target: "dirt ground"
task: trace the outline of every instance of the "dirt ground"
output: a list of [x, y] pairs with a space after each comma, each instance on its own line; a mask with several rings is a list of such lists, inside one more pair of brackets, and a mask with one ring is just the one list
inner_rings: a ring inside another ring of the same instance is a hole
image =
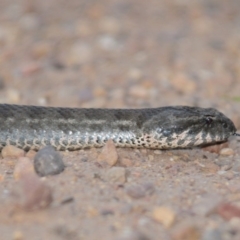
[[[171, 105], [185, 105], [217, 108], [233, 120], [240, 133], [240, 0], [234, 0], [112, 0], [42, 0], [0, 0], [0, 103], [79, 107], [127, 108], [157, 107]], [[114, 166], [101, 164], [98, 159], [101, 149], [93, 149], [70, 152], [61, 152], [66, 167], [64, 171], [57, 175], [40, 178], [50, 189], [53, 199], [49, 206], [30, 211], [16, 207], [17, 197], [14, 193], [19, 187], [19, 182], [14, 175], [15, 167], [19, 158], [8, 159], [0, 158], [0, 239], [5, 240], [79, 239], [154, 240], [229, 240], [240, 239], [240, 141], [233, 137], [227, 144], [213, 152], [198, 149], [163, 151], [157, 150], [117, 149], [118, 159]]]

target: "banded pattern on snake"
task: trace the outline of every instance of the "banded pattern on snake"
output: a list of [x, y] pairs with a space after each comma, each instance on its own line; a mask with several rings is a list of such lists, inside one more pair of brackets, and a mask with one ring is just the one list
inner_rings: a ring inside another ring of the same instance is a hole
[[105, 144], [107, 140], [112, 139], [118, 147], [126, 147], [160, 149], [187, 148], [227, 141], [230, 136], [237, 135], [235, 126], [232, 121], [223, 114], [215, 109], [183, 106], [175, 106], [145, 109], [88, 109], [66, 108], [27, 106], [0, 104], [0, 149], [7, 145], [12, 145], [26, 150], [33, 149], [37, 150], [44, 146], [50, 145], [59, 150], [74, 150], [91, 147], [101, 147]]

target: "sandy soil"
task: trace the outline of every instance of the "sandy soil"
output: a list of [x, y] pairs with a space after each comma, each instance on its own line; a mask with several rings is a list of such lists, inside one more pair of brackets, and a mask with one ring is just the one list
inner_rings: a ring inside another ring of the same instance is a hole
[[[114, 0], [70, 1], [56, 0], [41, 1], [33, 0], [0, 0], [0, 103], [27, 104], [51, 106], [125, 108], [156, 107], [170, 105], [186, 105], [217, 108], [231, 118], [240, 131], [240, 0], [207, 0]], [[98, 156], [102, 149], [93, 149], [61, 153], [66, 167], [61, 174], [40, 178], [50, 188], [54, 199], [49, 206], [31, 211], [15, 208], [18, 198], [14, 193], [19, 187], [19, 182], [14, 175], [14, 170], [19, 158], [6, 159], [2, 157], [0, 161], [0, 240], [47, 239], [89, 239], [146, 240], [151, 239], [198, 240], [240, 239], [240, 141], [234, 138], [214, 153], [201, 149], [162, 151], [127, 149], [117, 149], [118, 160], [114, 166], [99, 163]]]

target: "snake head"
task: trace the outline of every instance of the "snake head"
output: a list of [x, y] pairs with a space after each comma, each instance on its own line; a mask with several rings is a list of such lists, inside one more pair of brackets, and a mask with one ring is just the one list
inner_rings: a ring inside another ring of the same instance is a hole
[[153, 120], [149, 122], [149, 126], [144, 129], [154, 128], [155, 134], [155, 138], [166, 148], [182, 148], [198, 146], [217, 143], [227, 141], [230, 136], [236, 135], [236, 128], [231, 120], [222, 113], [212, 108], [204, 108], [182, 106], [170, 107], [162, 108], [158, 115], [154, 116]]
[[[208, 108], [210, 109], [205, 109], [206, 113], [203, 115], [204, 121], [202, 133], [203, 137], [208, 138], [206, 137], [210, 138], [211, 143], [222, 142], [227, 141], [229, 137], [230, 137], [236, 134], [236, 128], [233, 122], [227, 117], [222, 113], [216, 110], [216, 109]], [[208, 112], [210, 113], [208, 115], [207, 111]]]
[[[236, 128], [233, 122], [227, 117], [222, 113], [215, 109], [211, 108], [196, 108], [194, 113], [189, 112], [189, 123], [190, 129], [188, 133], [193, 136], [190, 137], [194, 143], [194, 146], [209, 144], [212, 144], [220, 142], [224, 142], [228, 140], [228, 138], [236, 134]], [[194, 114], [196, 114], [195, 118]]]

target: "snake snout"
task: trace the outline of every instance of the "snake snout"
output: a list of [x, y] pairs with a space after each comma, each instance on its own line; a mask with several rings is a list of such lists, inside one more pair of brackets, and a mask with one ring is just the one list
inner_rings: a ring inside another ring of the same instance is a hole
[[224, 122], [223, 120], [222, 126], [222, 130], [223, 134], [226, 138], [227, 139], [232, 136], [235, 135], [237, 130], [234, 124], [230, 119], [226, 118]]

